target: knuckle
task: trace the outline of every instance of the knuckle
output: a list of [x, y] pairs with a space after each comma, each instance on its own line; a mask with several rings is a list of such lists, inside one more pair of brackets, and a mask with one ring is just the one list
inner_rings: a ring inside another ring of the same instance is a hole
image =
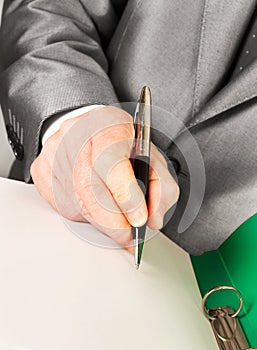
[[134, 134], [133, 119], [131, 115], [124, 110], [120, 108], [112, 106], [106, 106], [104, 109], [104, 113], [108, 116], [113, 120], [115, 121], [114, 126], [118, 127], [117, 129], [123, 132], [128, 133], [129, 136], [133, 136]]
[[35, 161], [31, 164], [30, 169], [30, 173], [32, 177], [32, 179], [35, 175], [36, 169], [35, 171], [36, 164], [35, 166]]
[[131, 193], [129, 192], [129, 188], [126, 189], [122, 184], [119, 184], [117, 183], [112, 190], [114, 196], [117, 202], [122, 203], [128, 202], [131, 198]]
[[38, 173], [40, 174], [39, 170], [38, 172], [39, 168], [40, 160], [38, 156], [33, 162], [30, 167], [30, 173], [33, 179], [34, 178], [36, 177]]
[[177, 183], [175, 182], [174, 181], [173, 188], [173, 197], [176, 203], [178, 201], [180, 194], [180, 189]]
[[132, 123], [132, 117], [129, 113], [122, 109], [118, 107], [112, 106], [106, 106], [104, 110], [105, 112], [111, 114], [109, 115], [114, 115], [120, 117], [118, 118], [128, 122]]
[[119, 124], [115, 124], [111, 127], [106, 129], [101, 132], [101, 136], [105, 136], [107, 141], [110, 141], [111, 143], [116, 140], [125, 140], [133, 138], [134, 134], [134, 129], [132, 125], [121, 121], [121, 123]]
[[121, 137], [124, 138], [131, 138], [129, 137], [133, 136], [133, 125], [129, 123], [127, 123], [122, 120], [121, 124], [119, 124], [116, 126], [114, 126], [114, 130], [115, 128], [117, 133], [119, 132]]
[[119, 191], [118, 191], [114, 193], [115, 199], [116, 199], [118, 203], [125, 203], [129, 201], [131, 197], [130, 193], [122, 190], [121, 190]]
[[72, 126], [73, 126], [82, 118], [80, 117], [77, 117], [73, 118], [63, 121], [60, 126], [60, 129], [55, 133], [57, 138], [63, 138], [69, 132], [73, 134], [74, 130], [73, 132]]
[[62, 215], [65, 217], [69, 220], [76, 222], [88, 222], [88, 221], [84, 216], [84, 215], [79, 214], [81, 213], [77, 213], [73, 212], [75, 213], [69, 213]]
[[125, 124], [124, 127], [124, 135], [128, 137], [129, 138], [133, 138], [134, 136], [135, 130], [132, 124]]
[[75, 118], [68, 119], [62, 122], [61, 126], [60, 127], [61, 130], [66, 131], [73, 125], [76, 120], [78, 120], [78, 118], [79, 117]]
[[177, 202], [179, 198], [180, 194], [180, 189], [177, 183], [175, 181], [170, 185], [168, 186], [165, 192], [165, 195], [170, 205], [171, 206]]

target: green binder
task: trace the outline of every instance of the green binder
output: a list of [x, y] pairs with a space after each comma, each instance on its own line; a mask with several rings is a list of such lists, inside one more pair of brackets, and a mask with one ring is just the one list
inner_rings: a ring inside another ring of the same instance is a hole
[[[196, 257], [190, 256], [202, 297], [209, 290], [214, 287], [221, 285], [229, 285], [234, 287], [242, 294], [244, 302], [244, 306], [239, 316], [239, 320], [249, 343], [251, 347], [257, 347], [257, 213], [240, 226], [219, 249]], [[230, 291], [222, 291], [214, 294], [208, 299], [207, 306], [209, 308], [228, 305], [232, 307], [236, 310], [238, 307], [238, 298]]]

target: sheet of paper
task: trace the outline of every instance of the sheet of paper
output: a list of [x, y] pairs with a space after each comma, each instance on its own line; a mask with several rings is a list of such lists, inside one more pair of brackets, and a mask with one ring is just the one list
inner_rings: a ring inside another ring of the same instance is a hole
[[[201, 299], [188, 255], [160, 233], [146, 243], [142, 264], [139, 271], [135, 270], [132, 254], [122, 249], [105, 249], [88, 243], [71, 232], [60, 217], [38, 194], [33, 185], [29, 185], [0, 178], [0, 211], [1, 215], [0, 242], [0, 350], [72, 350], [99, 349], [103, 350], [180, 349], [217, 350], [217, 346], [208, 321], [202, 315], [200, 306]], [[99, 234], [90, 224], [83, 224], [84, 233]]]

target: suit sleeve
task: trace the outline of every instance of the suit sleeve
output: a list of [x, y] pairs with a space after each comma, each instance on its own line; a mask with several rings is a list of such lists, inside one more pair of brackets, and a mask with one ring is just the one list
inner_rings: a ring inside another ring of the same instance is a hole
[[[12, 0], [6, 0], [4, 4], [0, 40], [1, 51], [0, 56], [0, 100], [10, 142], [19, 161], [22, 169], [23, 177], [27, 183], [30, 179], [30, 166], [39, 151], [39, 137], [43, 122], [51, 116], [84, 106], [94, 104], [109, 104], [118, 102], [116, 95], [108, 75], [108, 63], [104, 51], [107, 46], [118, 19], [118, 13], [110, 6], [104, 6], [100, 12], [102, 16], [97, 16], [90, 1], [84, 0], [63, 1], [51, 0], [32, 0], [28, 1]], [[97, 9], [102, 5], [96, 4]]]

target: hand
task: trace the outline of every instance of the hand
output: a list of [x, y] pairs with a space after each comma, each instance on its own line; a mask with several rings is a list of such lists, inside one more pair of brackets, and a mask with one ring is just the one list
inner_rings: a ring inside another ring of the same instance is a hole
[[147, 220], [149, 228], [160, 229], [163, 225], [163, 218], [168, 209], [177, 202], [179, 195], [179, 187], [169, 172], [164, 158], [155, 146], [151, 144], [151, 155], [149, 181], [149, 199], [147, 208], [143, 194], [138, 185], [131, 165], [130, 158], [134, 134], [134, 130], [131, 116], [120, 108], [106, 106], [97, 108], [78, 117], [63, 122], [59, 131], [49, 138], [42, 149], [40, 155], [36, 158], [31, 167], [31, 174], [35, 185], [42, 196], [63, 216], [74, 221], [88, 221], [100, 230], [111, 237], [121, 245], [128, 248], [131, 244], [131, 226], [142, 226]]

